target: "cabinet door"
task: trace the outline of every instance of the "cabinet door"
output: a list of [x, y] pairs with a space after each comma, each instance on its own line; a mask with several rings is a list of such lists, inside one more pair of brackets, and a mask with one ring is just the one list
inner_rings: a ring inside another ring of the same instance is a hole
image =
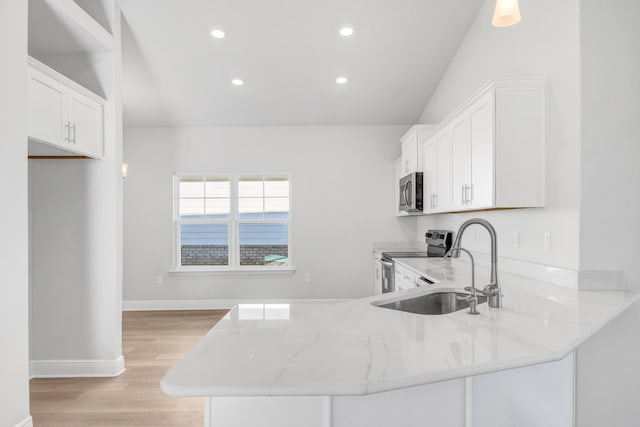
[[49, 77], [35, 70], [29, 70], [28, 89], [28, 136], [42, 142], [59, 146], [66, 149], [69, 144], [69, 124], [67, 114], [67, 88]]
[[393, 290], [405, 289], [404, 284], [404, 268], [401, 267], [396, 264], [394, 264], [394, 281], [395, 289]]
[[435, 210], [438, 212], [448, 211], [450, 209], [451, 193], [451, 134], [448, 128], [437, 136], [436, 135], [437, 151], [437, 164], [438, 168], [437, 177], [437, 185], [435, 203]]
[[468, 114], [464, 114], [453, 122], [451, 128], [451, 196], [451, 210], [463, 210], [468, 208], [467, 197], [470, 183], [471, 155], [471, 128]]
[[378, 295], [382, 293], [382, 270], [380, 260], [376, 258], [374, 258], [374, 295]]
[[490, 91], [487, 95], [482, 98], [470, 108], [471, 144], [471, 185], [468, 194], [469, 205], [474, 209], [490, 207], [494, 206], [494, 125], [495, 121], [494, 100], [494, 92]]
[[423, 195], [424, 199], [423, 204], [423, 211], [426, 213], [431, 213], [436, 212], [438, 195], [438, 177], [439, 173], [438, 162], [438, 143], [435, 137], [425, 143], [425, 146], [423, 152]]
[[103, 106], [100, 104], [84, 96], [74, 92], [70, 92], [71, 141], [73, 149], [93, 157], [101, 157], [103, 152]]
[[418, 134], [415, 130], [407, 136], [402, 142], [402, 157], [403, 177], [410, 173], [415, 172], [419, 170], [418, 153]]

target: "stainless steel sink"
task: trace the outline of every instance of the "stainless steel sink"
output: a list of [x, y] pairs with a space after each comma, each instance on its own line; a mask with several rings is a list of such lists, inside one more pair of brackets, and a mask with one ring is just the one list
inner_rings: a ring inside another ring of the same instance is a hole
[[[470, 293], [455, 290], [442, 290], [422, 295], [391, 301], [383, 301], [371, 303], [379, 307], [418, 314], [433, 315], [437, 315], [446, 314], [465, 309], [469, 307], [469, 303], [466, 298]], [[487, 297], [478, 295], [478, 304], [483, 303], [487, 301]]]

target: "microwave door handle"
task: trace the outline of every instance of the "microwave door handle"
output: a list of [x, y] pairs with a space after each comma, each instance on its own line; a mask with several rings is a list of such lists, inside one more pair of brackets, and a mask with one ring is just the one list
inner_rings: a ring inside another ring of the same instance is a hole
[[408, 203], [407, 200], [406, 193], [407, 183], [405, 183], [402, 189], [402, 200], [403, 198], [402, 206], [405, 207], [406, 207]]

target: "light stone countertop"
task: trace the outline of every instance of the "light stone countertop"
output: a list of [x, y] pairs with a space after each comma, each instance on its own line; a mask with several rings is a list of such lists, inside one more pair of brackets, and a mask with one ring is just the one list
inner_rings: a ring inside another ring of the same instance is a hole
[[[577, 291], [510, 274], [500, 274], [503, 296], [503, 308], [491, 309], [485, 303], [478, 306], [481, 315], [471, 316], [464, 310], [444, 315], [425, 316], [372, 306], [370, 302], [396, 299], [400, 296], [425, 294], [436, 288], [460, 288], [469, 285], [470, 265], [464, 261], [420, 258], [395, 260], [439, 282], [432, 287], [412, 289], [335, 304], [238, 305], [206, 335], [162, 380], [161, 387], [168, 394], [178, 396], [236, 396], [363, 395], [559, 360], [632, 304], [639, 295], [624, 292], [606, 291]], [[476, 285], [482, 289], [490, 273], [487, 268], [477, 266]]]

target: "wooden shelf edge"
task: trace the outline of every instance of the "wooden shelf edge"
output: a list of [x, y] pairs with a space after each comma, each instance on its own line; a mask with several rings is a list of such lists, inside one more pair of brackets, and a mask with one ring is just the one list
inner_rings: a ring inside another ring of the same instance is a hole
[[35, 155], [28, 155], [28, 159], [30, 160], [45, 159], [53, 159], [57, 160], [66, 159], [72, 159], [87, 160], [91, 159], [90, 157], [86, 156], [79, 155], [75, 156], [70, 155], [66, 156], [59, 156], [45, 155], [41, 156]]

